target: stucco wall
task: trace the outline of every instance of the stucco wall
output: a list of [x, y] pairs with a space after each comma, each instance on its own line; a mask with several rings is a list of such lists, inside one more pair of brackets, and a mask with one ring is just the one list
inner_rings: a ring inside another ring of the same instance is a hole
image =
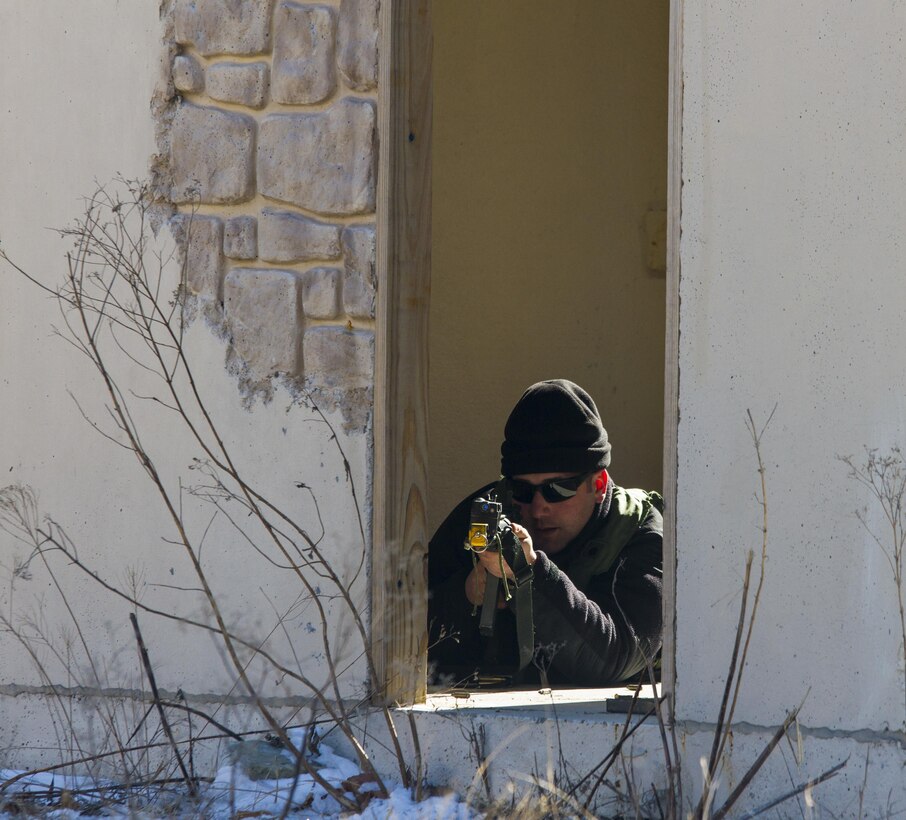
[[[157, 3], [61, 2], [4, 5], [0, 9], [0, 177], [0, 242], [8, 255], [48, 287], [59, 286], [72, 242], [53, 233], [83, 212], [83, 198], [115, 177], [147, 178], [153, 166], [163, 199], [155, 213], [166, 219], [168, 197], [180, 202], [180, 211], [148, 249], [165, 255], [163, 299], [176, 290], [181, 272], [178, 239], [188, 240], [187, 278], [196, 314], [184, 341], [201, 396], [223, 432], [226, 446], [250, 484], [271, 498], [312, 535], [348, 584], [363, 614], [367, 607], [366, 544], [368, 526], [373, 316], [374, 75], [361, 77], [356, 37], [376, 43], [375, 5], [351, 2], [329, 6], [321, 43], [331, 59], [315, 67], [323, 82], [314, 102], [292, 90], [249, 99], [254, 83], [282, 53], [285, 76], [293, 76], [293, 56], [271, 38], [272, 15], [294, 11], [296, 4], [245, 3], [263, 19], [264, 43], [237, 42], [236, 31], [248, 31], [215, 2]], [[133, 589], [146, 605], [203, 619], [209, 617], [185, 551], [172, 543], [175, 528], [134, 456], [94, 432], [81, 414], [113, 433], [102, 384], [86, 359], [52, 333], [61, 311], [46, 294], [5, 267], [0, 282], [1, 461], [4, 483], [29, 485], [37, 490], [40, 510], [66, 528], [82, 559], [113, 585]], [[48, 569], [37, 558], [10, 585], [10, 575], [30, 554], [26, 546], [1, 534], [3, 616], [33, 637], [38, 630], [63, 653], [57, 658], [35, 637], [47, 674], [38, 671], [11, 632], [0, 632], [0, 746], [16, 766], [58, 756], [60, 725], [24, 694], [49, 684], [130, 690], [145, 686], [125, 605], [60, 561], [52, 564], [102, 672], [94, 677]], [[124, 358], [117, 373], [150, 453], [181, 511], [231, 626], [246, 639], [265, 640], [276, 656], [320, 681], [326, 674], [318, 616], [293, 575], [271, 562], [278, 554], [259, 555], [224, 515], [179, 490], [204, 480], [191, 468], [200, 451], [165, 406], [136, 399], [161, 386]], [[161, 689], [210, 705], [243, 690], [217, 639], [138, 612]], [[359, 697], [367, 686], [360, 639], [334, 600], [326, 600], [330, 638], [344, 676], [342, 693]], [[353, 157], [318, 156], [334, 166], [336, 186], [316, 162], [298, 163], [292, 154], [307, 125], [321, 133], [330, 119], [357, 132], [346, 141]], [[277, 177], [292, 181], [306, 171], [317, 201], [252, 187], [234, 190], [232, 179], [262, 181], [281, 151], [290, 153]], [[251, 666], [252, 678], [263, 694], [303, 700], [311, 693], [295, 681]], [[266, 286], [275, 279], [287, 286], [275, 300]], [[75, 706], [79, 719], [93, 710], [89, 700]], [[344, 162], [365, 176], [343, 175]], [[186, 88], [188, 73], [204, 84]]]
[[[869, 762], [867, 807], [880, 808], [900, 788], [904, 726], [902, 648], [889, 566], [853, 512], [870, 500], [847, 478], [837, 456], [901, 443], [904, 433], [901, 283], [906, 70], [901, 47], [906, 11], [899, 4], [690, 2], [684, 4], [684, 78], [677, 541], [677, 703], [690, 781], [696, 781], [695, 759], [707, 748], [737, 616], [744, 550], [759, 548], [760, 510], [755, 456], [744, 422], [749, 409], [759, 427], [778, 406], [761, 444], [767, 470], [768, 566], [737, 722], [729, 782], [753, 759], [762, 739], [808, 693], [800, 720], [805, 753], [797, 774], [811, 775], [849, 755]], [[155, 123], [147, 101], [167, 84], [174, 56], [190, 56], [205, 70], [205, 92], [184, 90], [188, 105], [206, 107], [218, 96], [235, 94], [235, 85], [212, 69], [228, 62], [272, 68], [273, 51], [260, 49], [227, 58], [218, 48], [204, 54], [195, 33], [159, 63], [167, 30], [154, 8], [98, 0], [0, 6], [0, 240], [4, 250], [41, 279], [53, 283], [67, 245], [46, 228], [66, 224], [81, 210], [80, 197], [118, 173], [143, 177], [155, 150]], [[113, 580], [128, 580], [133, 569], [147, 601], [176, 608], [192, 580], [132, 455], [107, 445], [90, 431], [67, 390], [91, 418], [107, 418], [85, 361], [49, 331], [59, 317], [54, 301], [7, 271], [0, 280], [0, 470], [11, 481], [35, 485], [42, 509], [65, 525], [87, 559]], [[203, 391], [249, 476], [307, 522], [315, 512], [300, 498], [297, 482], [309, 483], [320, 500], [328, 541], [346, 572], [354, 573], [363, 552], [339, 453], [321, 421], [295, 400], [308, 371], [287, 369], [290, 379], [273, 382], [271, 401], [242, 402], [248, 383], [227, 371], [228, 345], [199, 318], [187, 337]], [[206, 547], [217, 587], [229, 590], [228, 614], [249, 631], [269, 628], [296, 596], [285, 574], [264, 568], [256, 556], [253, 572], [228, 527], [214, 529]], [[8, 632], [1, 634], [0, 747], [15, 750], [17, 766], [57, 752], [53, 727], [28, 691], [45, 683]], [[161, 687], [215, 701], [234, 679], [214, 645], [141, 618]], [[249, 236], [241, 231], [254, 218], [260, 230], [266, 195], [256, 189], [228, 202], [200, 204], [204, 226], [222, 220], [224, 243], [213, 247], [218, 276], [229, 269], [288, 269], [303, 277], [312, 267], [343, 269], [340, 258], [263, 261], [236, 254]], [[66, 582], [89, 641], [109, 653], [109, 685], [140, 685], [125, 605], [111, 603], [86, 581]], [[52, 578], [37, 562], [30, 577], [0, 586], [0, 612], [31, 619], [55, 639], [66, 641]], [[256, 127], [305, 114], [327, 115], [339, 97], [376, 94], [338, 79], [332, 97], [298, 103], [215, 101], [231, 117], [247, 117]], [[159, 463], [175, 487], [190, 458], [188, 443], [160, 409], [138, 411]], [[864, 769], [855, 765], [817, 794], [836, 815], [854, 814]], [[367, 475], [368, 429], [342, 429], [351, 416], [329, 413], [356, 481]], [[337, 214], [328, 202], [321, 211], [282, 199], [276, 207], [297, 217], [359, 229], [371, 221], [370, 212]], [[302, 665], [318, 668], [316, 640], [303, 612], [286, 623]], [[776, 756], [758, 787], [763, 796], [788, 783], [790, 757]], [[293, 317], [303, 327], [343, 328], [350, 314]], [[5, 537], [1, 554], [6, 575], [22, 549]], [[271, 694], [299, 692], [289, 683], [260, 678]], [[50, 660], [52, 674], [65, 685], [78, 682]], [[356, 691], [364, 679], [355, 669], [347, 691]], [[217, 313], [216, 294], [196, 288]], [[884, 525], [869, 505], [868, 520], [878, 530]], [[337, 619], [336, 635], [348, 635], [347, 624]], [[81, 676], [85, 659], [68, 665]]]
[[[760, 727], [779, 723], [785, 711], [806, 698], [800, 719], [805, 735], [831, 730], [883, 746], [878, 759], [896, 749], [904, 724], [903, 648], [891, 571], [881, 550], [860, 525], [854, 512], [867, 505], [867, 520], [886, 544], [890, 531], [865, 492], [848, 478], [838, 456], [902, 444], [904, 433], [903, 287], [906, 149], [906, 68], [902, 59], [906, 12], [902, 4], [828, 2], [692, 2], [684, 3], [682, 68], [684, 81], [677, 529], [677, 699], [680, 716], [691, 721], [713, 721], [731, 648], [746, 549], [761, 550], [760, 488], [753, 445], [744, 423], [748, 409], [760, 428], [777, 407], [761, 443], [766, 470], [768, 542], [766, 576], [737, 719]], [[878, 802], [893, 782], [881, 763], [866, 777]], [[863, 769], [850, 760], [850, 798]], [[854, 809], [832, 801], [826, 805], [845, 813]], [[838, 760], [849, 754], [840, 741]]]

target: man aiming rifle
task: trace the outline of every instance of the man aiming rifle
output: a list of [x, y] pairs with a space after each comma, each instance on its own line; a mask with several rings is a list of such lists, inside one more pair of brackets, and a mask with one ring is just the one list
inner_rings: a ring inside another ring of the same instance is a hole
[[[594, 401], [582, 388], [568, 380], [538, 382], [527, 389], [509, 416], [501, 449], [501, 479], [476, 491], [460, 503], [440, 526], [429, 544], [429, 665], [435, 683], [547, 683], [563, 685], [606, 686], [636, 678], [660, 650], [662, 626], [662, 503], [657, 493], [619, 488], [610, 476], [611, 446]], [[489, 543], [480, 550], [471, 545], [476, 521], [487, 527]], [[489, 512], [480, 512], [482, 501], [499, 505]]]

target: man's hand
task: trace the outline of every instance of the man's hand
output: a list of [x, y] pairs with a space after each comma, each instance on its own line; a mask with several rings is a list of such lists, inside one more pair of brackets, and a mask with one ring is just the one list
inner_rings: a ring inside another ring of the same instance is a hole
[[[488, 573], [498, 578], [502, 577], [501, 572], [501, 561], [499, 555], [496, 551], [489, 550], [477, 554], [478, 562], [467, 577], [465, 584], [465, 594], [470, 603], [474, 606], [480, 606], [483, 602]], [[528, 565], [532, 566], [537, 558], [531, 537], [526, 529], [518, 524], [511, 522], [511, 528], [522, 547]], [[515, 576], [507, 561], [502, 561], [503, 568], [508, 579], [514, 580]], [[504, 608], [506, 604], [502, 596], [498, 601], [498, 608]]]

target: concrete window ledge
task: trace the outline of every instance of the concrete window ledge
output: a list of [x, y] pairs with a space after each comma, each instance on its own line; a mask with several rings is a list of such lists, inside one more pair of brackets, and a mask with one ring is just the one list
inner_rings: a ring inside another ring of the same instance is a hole
[[[634, 692], [626, 687], [588, 689], [560, 688], [497, 691], [483, 690], [429, 692], [425, 703], [408, 707], [411, 712], [447, 713], [460, 711], [497, 713], [503, 716], [533, 719], [540, 717], [549, 718], [552, 708], [560, 719], [598, 719], [608, 722], [623, 721]], [[655, 695], [653, 687], [646, 684], [639, 693], [639, 700], [634, 709], [634, 715], [644, 715], [648, 710]]]
[[[449, 692], [429, 693], [425, 703], [393, 709], [403, 745], [414, 753], [411, 762], [413, 772], [421, 765], [429, 783], [442, 784], [472, 795], [478, 788], [485, 796], [504, 797], [551, 776], [576, 777], [594, 768], [621, 737], [627, 720], [626, 707], [634, 694], [629, 688], [619, 687], [602, 689], [571, 689]], [[624, 751], [639, 782], [652, 783], [662, 777], [663, 757], [657, 719], [652, 716], [634, 733]], [[378, 721], [370, 720], [368, 746], [381, 770], [392, 774], [397, 761], [388, 755], [389, 744]], [[631, 721], [635, 725], [649, 709], [655, 692], [647, 685], [638, 694], [648, 702], [637, 702]]]

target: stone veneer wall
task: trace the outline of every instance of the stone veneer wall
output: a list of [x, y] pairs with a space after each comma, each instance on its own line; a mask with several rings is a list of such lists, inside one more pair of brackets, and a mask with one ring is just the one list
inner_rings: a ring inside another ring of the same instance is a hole
[[170, 223], [185, 252], [187, 286], [222, 323], [230, 340], [230, 359], [241, 368], [247, 383], [261, 384], [277, 374], [305, 387], [348, 396], [373, 386], [375, 294], [375, 206], [377, 147], [376, 115], [378, 0], [347, 0], [318, 4], [266, 0], [175, 0], [171, 8], [173, 105], [167, 110], [162, 149], [162, 191], [178, 208]]

